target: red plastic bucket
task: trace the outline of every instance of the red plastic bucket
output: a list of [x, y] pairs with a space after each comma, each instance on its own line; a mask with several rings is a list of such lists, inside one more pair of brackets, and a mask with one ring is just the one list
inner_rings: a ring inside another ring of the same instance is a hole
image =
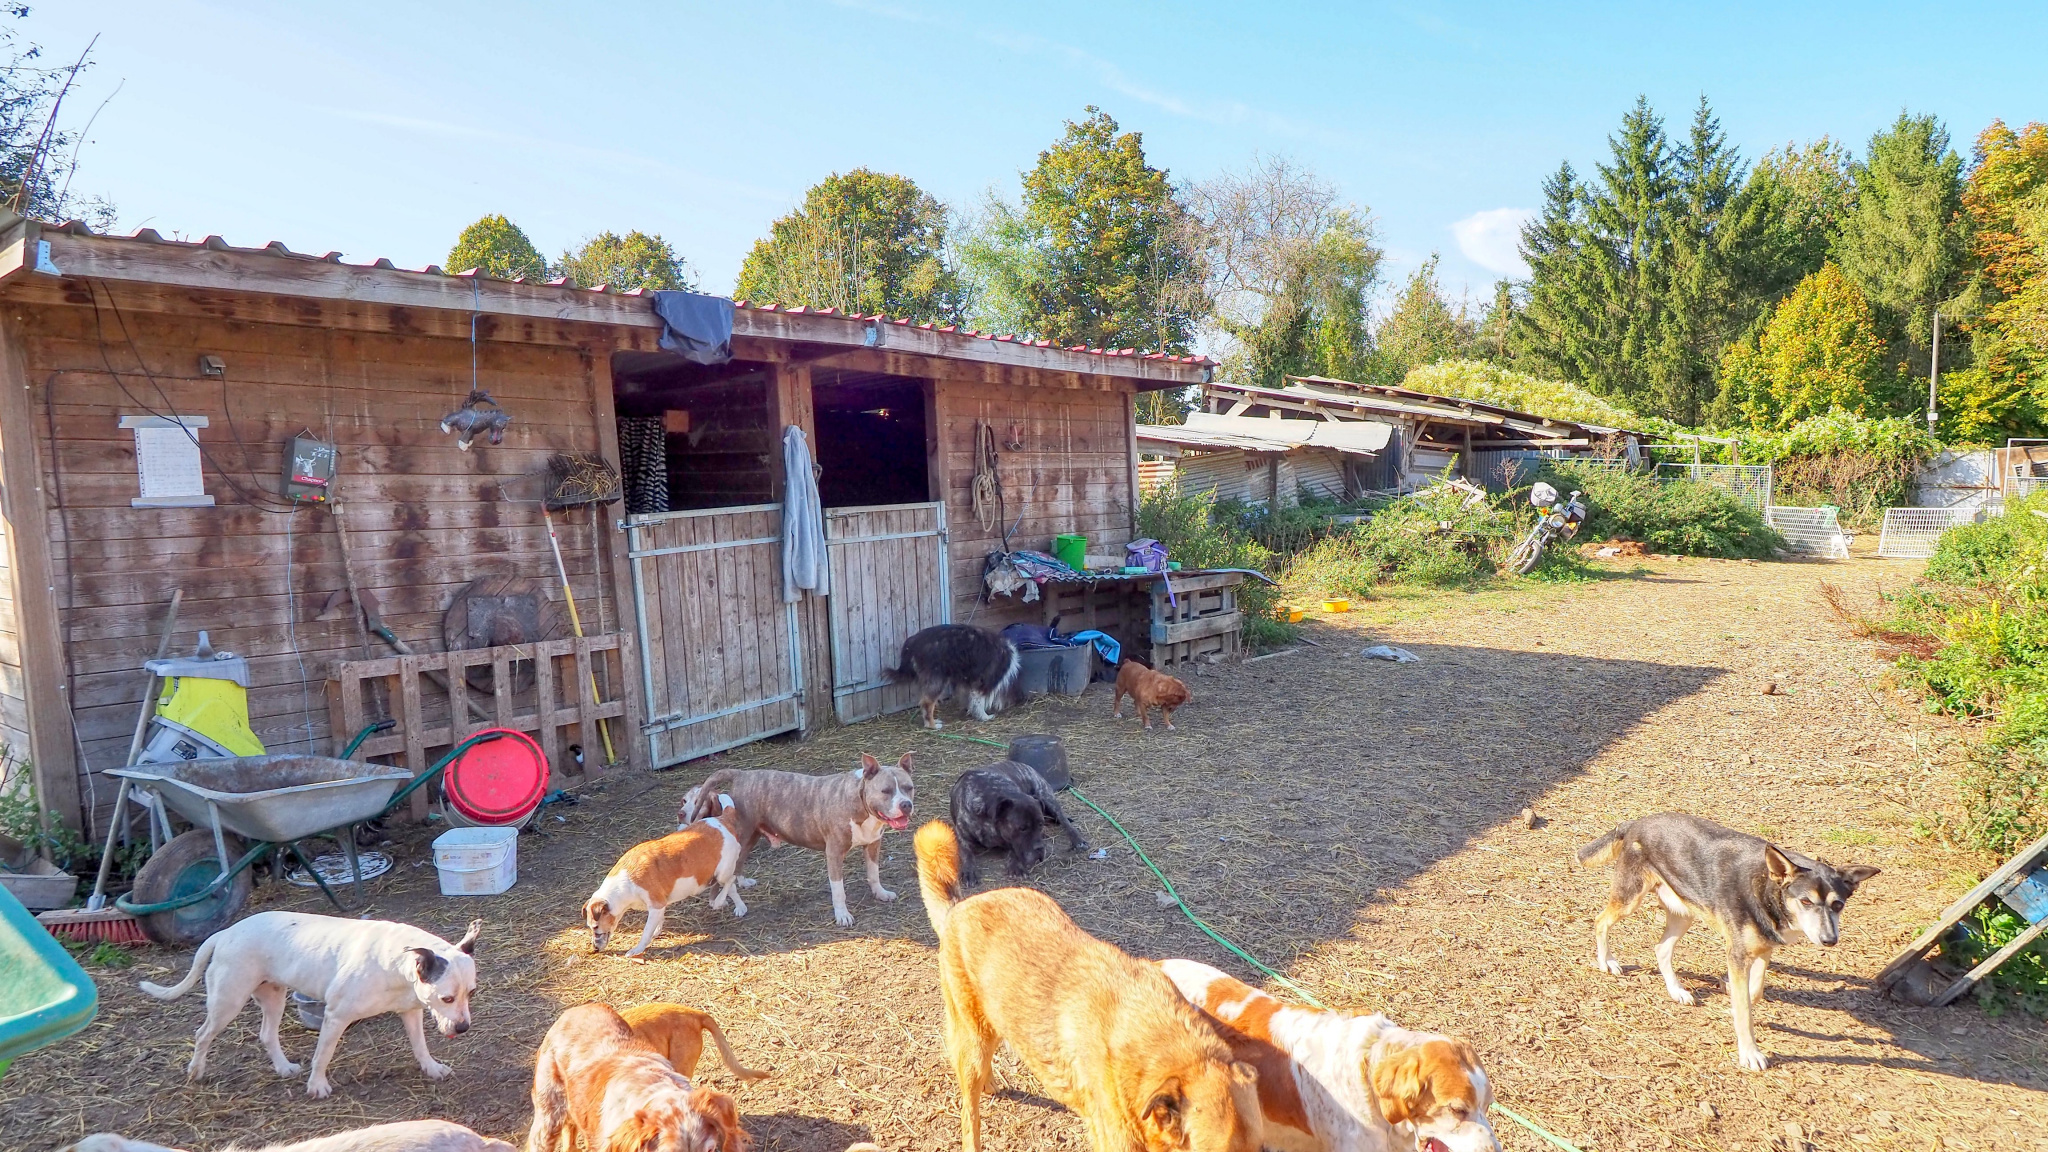
[[495, 728], [473, 734], [482, 737], [445, 768], [441, 785], [447, 805], [463, 820], [479, 826], [509, 826], [523, 824], [539, 806], [546, 793], [550, 770], [543, 749], [528, 735], [515, 729]]

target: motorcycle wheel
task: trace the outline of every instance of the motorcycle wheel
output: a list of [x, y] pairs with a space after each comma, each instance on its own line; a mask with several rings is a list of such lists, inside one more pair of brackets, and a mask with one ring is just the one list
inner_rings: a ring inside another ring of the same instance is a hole
[[1540, 523], [1517, 547], [1508, 559], [1508, 567], [1519, 575], [1526, 575], [1536, 567], [1549, 540], [1549, 535]]

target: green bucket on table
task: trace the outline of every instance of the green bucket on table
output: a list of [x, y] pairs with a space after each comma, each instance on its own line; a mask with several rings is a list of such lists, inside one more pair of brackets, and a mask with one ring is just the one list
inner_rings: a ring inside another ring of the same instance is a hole
[[1088, 539], [1085, 535], [1069, 534], [1062, 534], [1054, 537], [1052, 550], [1055, 557], [1072, 568], [1078, 570], [1085, 570]]

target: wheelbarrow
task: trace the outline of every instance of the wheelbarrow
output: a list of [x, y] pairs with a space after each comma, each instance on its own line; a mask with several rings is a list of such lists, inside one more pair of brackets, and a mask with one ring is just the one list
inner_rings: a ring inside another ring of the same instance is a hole
[[[337, 911], [350, 911], [362, 904], [362, 877], [355, 844], [355, 826], [387, 815], [475, 744], [502, 737], [503, 732], [482, 732], [463, 740], [417, 778], [406, 770], [351, 761], [347, 758], [374, 732], [394, 725], [388, 721], [361, 730], [338, 758], [290, 754], [196, 760], [106, 770], [121, 781], [111, 826], [119, 827], [131, 786], [151, 792], [164, 806], [194, 824], [194, 829], [169, 839], [137, 874], [132, 891], [114, 902], [118, 908], [138, 918], [147, 936], [162, 944], [195, 945], [233, 921], [253, 889], [252, 866], [269, 855], [296, 857]], [[315, 866], [302, 841], [323, 836], [337, 840], [349, 864], [353, 903], [344, 903]]]

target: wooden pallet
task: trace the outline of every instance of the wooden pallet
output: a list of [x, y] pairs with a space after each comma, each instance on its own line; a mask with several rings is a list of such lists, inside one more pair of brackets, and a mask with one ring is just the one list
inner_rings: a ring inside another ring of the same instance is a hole
[[[1874, 980], [1874, 991], [1886, 994], [1937, 945], [1943, 934], [1986, 900], [2003, 895], [2039, 866], [2048, 866], [2048, 835], [2017, 854], [1977, 886], [1946, 909], [1939, 921], [1887, 964]], [[2048, 916], [2036, 920], [2010, 943], [1941, 990], [1929, 1003], [1934, 1006], [1946, 1005], [1963, 995], [1967, 990], [2048, 931]]]
[[1247, 577], [1240, 573], [1223, 572], [1188, 576], [1170, 575], [1151, 590], [1151, 654], [1154, 667], [1165, 670], [1204, 659], [1214, 661], [1240, 656], [1243, 619], [1237, 603], [1237, 589]]
[[[597, 722], [612, 719], [614, 740], [625, 738], [621, 636], [610, 634], [541, 642], [339, 663], [327, 686], [331, 723], [338, 749], [365, 726], [383, 719], [397, 720], [396, 729], [368, 738], [355, 753], [361, 758], [403, 755], [403, 765], [417, 776], [431, 767], [436, 754], [481, 729], [499, 726], [529, 733], [540, 743], [555, 777], [601, 768], [603, 742]], [[493, 691], [489, 696], [466, 687], [467, 672], [476, 667], [491, 667]], [[532, 687], [515, 694], [514, 663], [532, 662]], [[428, 788], [421, 788], [411, 798], [411, 815], [416, 820], [426, 817]], [[608, 700], [593, 698], [592, 671], [601, 685], [609, 685]], [[585, 750], [581, 769], [566, 750], [573, 743]], [[453, 694], [467, 694], [467, 706]]]

